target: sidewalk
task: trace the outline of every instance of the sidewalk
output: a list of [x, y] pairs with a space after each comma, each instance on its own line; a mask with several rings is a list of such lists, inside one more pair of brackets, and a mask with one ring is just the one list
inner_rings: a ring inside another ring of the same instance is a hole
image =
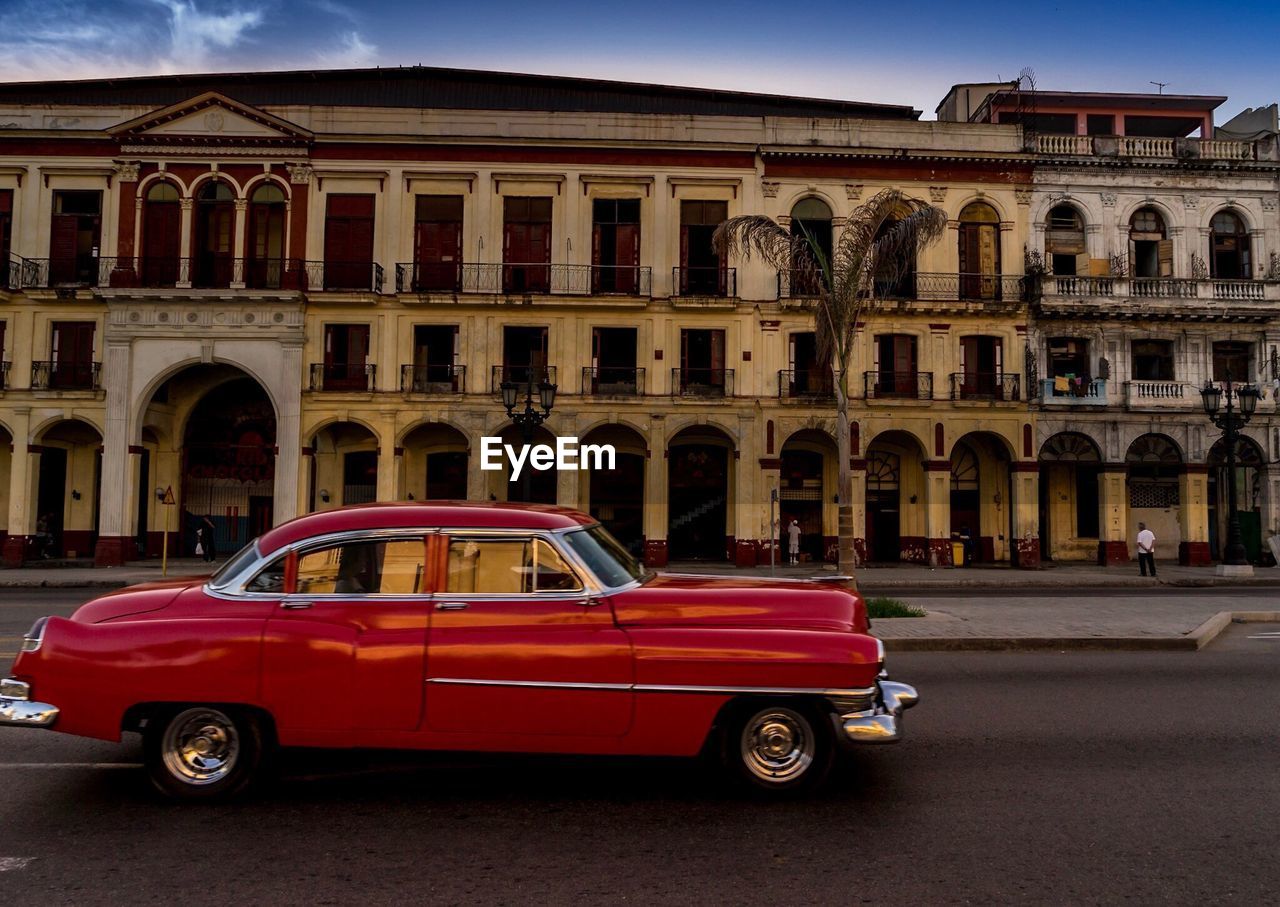
[[[87, 566], [46, 566], [35, 564], [18, 568], [0, 570], [0, 589], [25, 588], [69, 588], [108, 589], [165, 579], [159, 560], [145, 560], [131, 563], [121, 567], [102, 568]], [[167, 579], [191, 576], [207, 576], [222, 563], [208, 564], [199, 558], [175, 558], [168, 561]]]

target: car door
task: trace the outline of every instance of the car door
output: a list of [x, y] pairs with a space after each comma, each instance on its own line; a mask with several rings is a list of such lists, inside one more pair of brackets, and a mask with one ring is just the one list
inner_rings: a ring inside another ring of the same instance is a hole
[[451, 533], [437, 560], [439, 573], [428, 642], [426, 726], [430, 731], [477, 735], [622, 736], [630, 728], [633, 704], [633, 658], [628, 638], [615, 624], [610, 607], [590, 597], [590, 589], [549, 538], [530, 534], [475, 534]]
[[285, 592], [268, 620], [264, 633], [263, 698], [280, 728], [305, 731], [382, 730], [416, 730], [421, 723], [423, 665], [431, 601], [425, 585], [426, 544], [423, 532], [358, 536], [300, 549], [286, 575]]

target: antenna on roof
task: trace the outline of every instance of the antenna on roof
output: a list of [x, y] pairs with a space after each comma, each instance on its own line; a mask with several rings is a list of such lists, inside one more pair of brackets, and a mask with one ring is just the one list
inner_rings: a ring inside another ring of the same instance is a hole
[[1149, 79], [1149, 83], [1158, 87], [1158, 93], [1163, 95], [1163, 88], [1170, 84], [1166, 82], [1150, 81]]

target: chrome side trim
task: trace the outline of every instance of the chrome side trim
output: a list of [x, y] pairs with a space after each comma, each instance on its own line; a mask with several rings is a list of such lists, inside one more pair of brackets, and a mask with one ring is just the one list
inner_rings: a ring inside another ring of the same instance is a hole
[[842, 732], [846, 741], [851, 743], [886, 744], [899, 742], [903, 735], [902, 713], [920, 700], [916, 689], [906, 684], [881, 679], [878, 684], [882, 702], [874, 707], [833, 717], [837, 729]]
[[841, 700], [873, 700], [877, 691], [874, 687], [845, 690], [822, 688], [796, 688], [717, 686], [634, 684], [548, 681], [434, 677], [426, 679], [426, 683], [453, 685], [531, 687], [578, 689], [594, 689], [657, 693], [675, 693], [725, 695], [809, 695], [826, 697]]
[[0, 698], [25, 701], [30, 700], [30, 684], [13, 678], [6, 678], [0, 681]]
[[55, 706], [47, 703], [5, 698], [0, 698], [0, 726], [13, 726], [43, 728], [51, 727], [57, 720], [60, 710]]

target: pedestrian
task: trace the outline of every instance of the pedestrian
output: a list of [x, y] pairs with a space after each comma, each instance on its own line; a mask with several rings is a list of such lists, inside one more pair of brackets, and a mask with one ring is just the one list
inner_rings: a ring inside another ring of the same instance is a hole
[[1153, 532], [1147, 528], [1145, 523], [1141, 522], [1138, 525], [1139, 531], [1136, 538], [1138, 560], [1142, 577], [1147, 575], [1147, 567], [1150, 566], [1150, 575], [1156, 578], [1156, 568], [1154, 558], [1155, 537]]
[[796, 519], [793, 519], [787, 528], [789, 555], [789, 562], [792, 566], [798, 563], [798, 558], [802, 531]]
[[209, 515], [205, 515], [198, 530], [198, 542], [199, 552], [207, 563], [213, 562], [216, 556], [216, 551], [214, 537], [214, 525]]

